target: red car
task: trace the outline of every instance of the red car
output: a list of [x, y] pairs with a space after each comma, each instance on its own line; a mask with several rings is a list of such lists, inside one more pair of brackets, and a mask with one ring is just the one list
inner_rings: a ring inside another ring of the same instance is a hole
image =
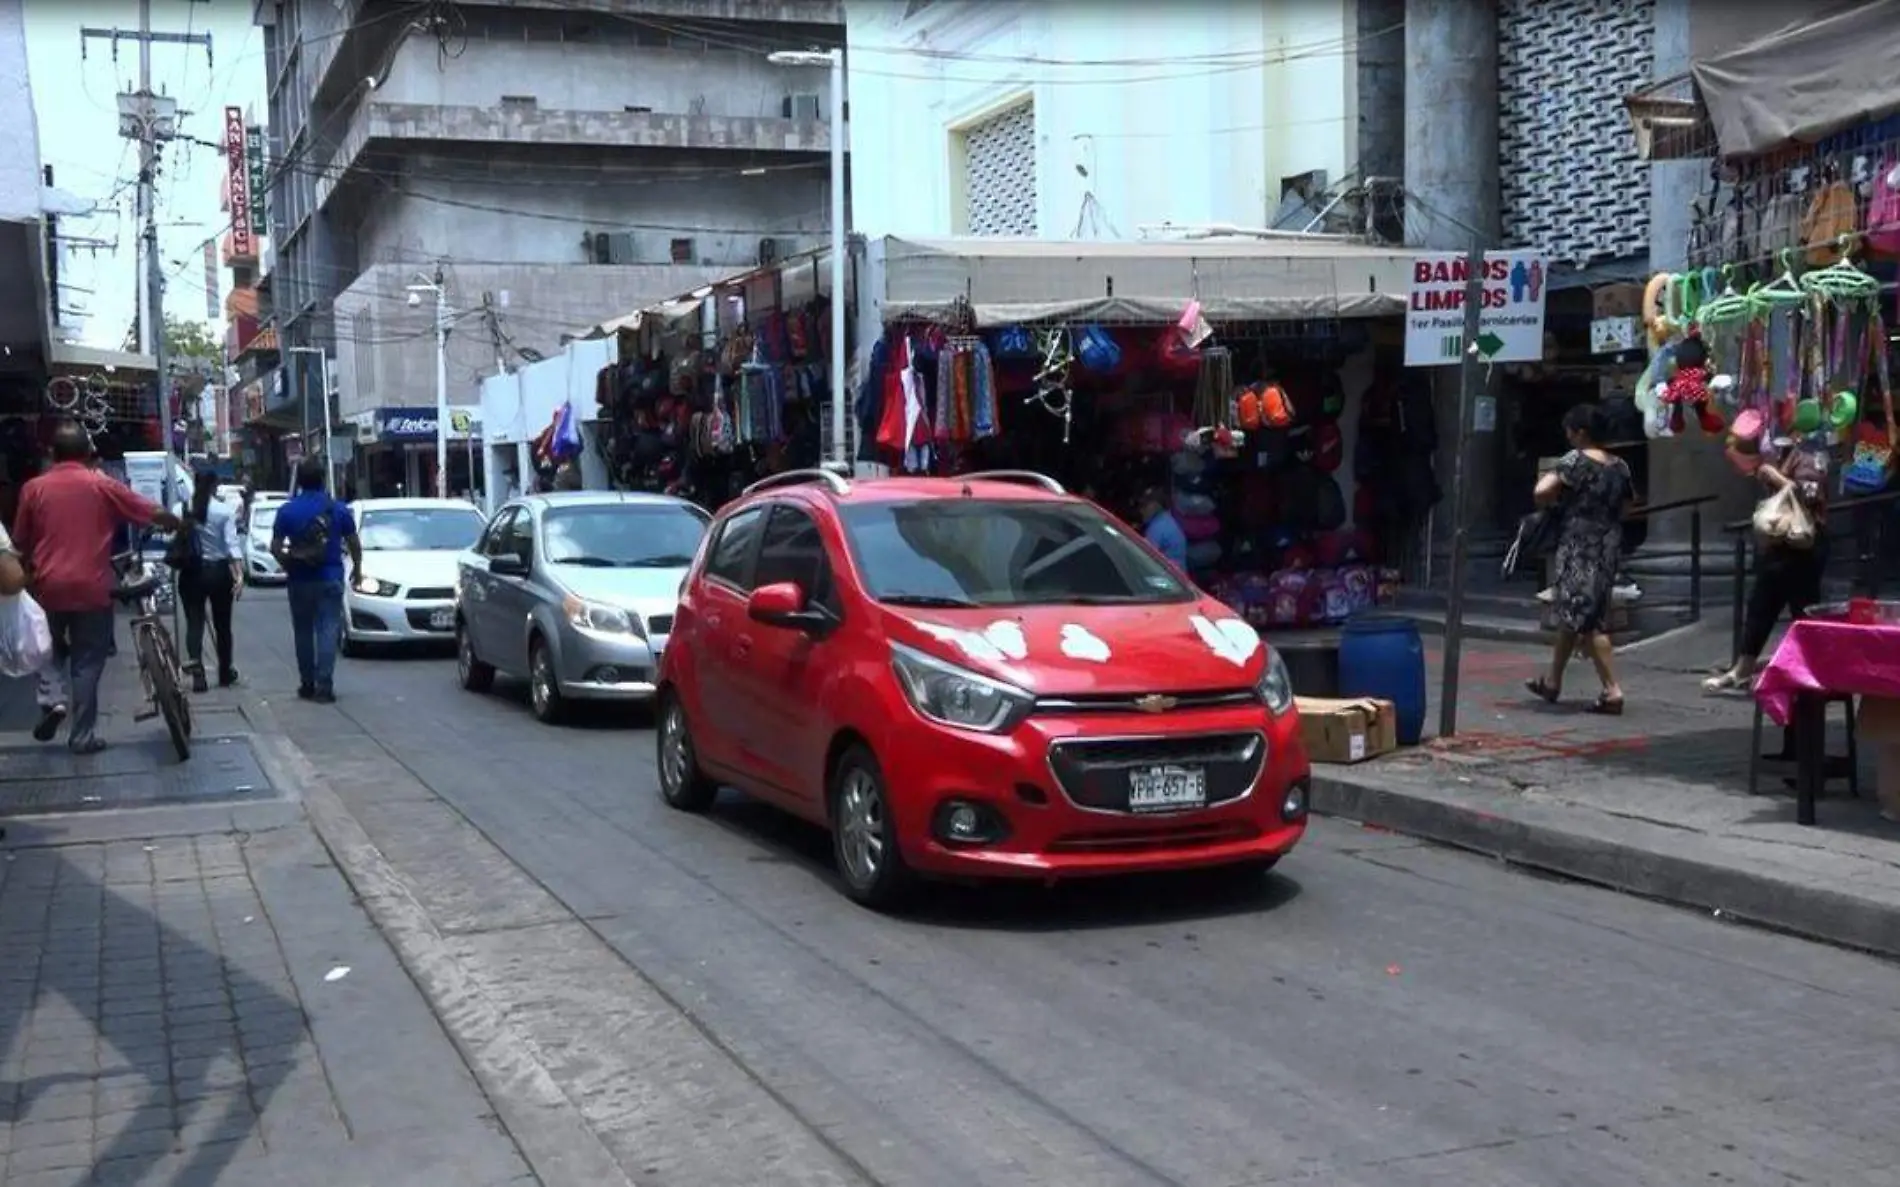
[[1296, 844], [1304, 832], [1310, 774], [1285, 665], [1249, 626], [1187, 582], [1133, 531], [1042, 475], [1018, 472], [852, 481], [818, 470], [780, 474], [755, 485], [718, 517], [687, 576], [659, 676], [658, 761], [661, 796], [679, 810], [704, 811], [725, 783], [830, 829], [846, 893], [869, 906], [892, 904], [919, 877], [1044, 879], [1241, 864], [1265, 871]]

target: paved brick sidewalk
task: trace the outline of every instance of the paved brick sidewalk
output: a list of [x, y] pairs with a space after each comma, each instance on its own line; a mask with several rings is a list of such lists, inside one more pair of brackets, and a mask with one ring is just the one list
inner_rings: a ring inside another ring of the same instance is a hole
[[[1621, 718], [1585, 713], [1596, 682], [1586, 662], [1571, 667], [1565, 702], [1550, 707], [1528, 696], [1522, 685], [1548, 661], [1542, 648], [1485, 643], [1465, 650], [1457, 738], [1356, 767], [1319, 767], [1314, 808], [1595, 882], [1882, 952], [1900, 955], [1900, 827], [1880, 820], [1872, 796], [1872, 759], [1862, 755], [1862, 798], [1849, 799], [1844, 783], [1832, 783], [1813, 829], [1796, 825], [1788, 766], [1764, 764], [1757, 796], [1746, 794], [1753, 702], [1701, 694], [1699, 677], [1727, 651], [1726, 628], [1708, 627], [1627, 652], [1618, 660], [1628, 708]], [[1436, 729], [1439, 641], [1428, 640], [1433, 705], [1427, 732]], [[1844, 753], [1840, 713], [1831, 713], [1829, 753]], [[1779, 749], [1781, 731], [1766, 723], [1762, 748]]]
[[[295, 807], [291, 800], [246, 818], [230, 808], [217, 831], [189, 831], [206, 816], [196, 809], [162, 808], [6, 819], [11, 836], [0, 844], [0, 1186], [67, 1187], [80, 1184], [477, 1186], [536, 1182], [441, 1026]], [[109, 727], [119, 747], [137, 748], [157, 725], [115, 715]], [[221, 730], [244, 721], [214, 694], [199, 702]], [[224, 831], [244, 818], [263, 822], [238, 832]]]

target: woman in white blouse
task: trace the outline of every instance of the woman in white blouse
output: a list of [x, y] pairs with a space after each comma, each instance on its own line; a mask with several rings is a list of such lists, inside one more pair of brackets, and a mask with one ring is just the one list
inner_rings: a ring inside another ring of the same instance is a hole
[[242, 551], [237, 509], [215, 498], [220, 477], [213, 470], [200, 470], [195, 474], [192, 500], [185, 514], [196, 541], [196, 564], [188, 565], [178, 573], [178, 587], [186, 620], [186, 652], [195, 692], [207, 691], [208, 682], [203, 662], [203, 636], [208, 612], [215, 639], [220, 687], [229, 687], [239, 679], [233, 660], [232, 614], [234, 601], [241, 595], [244, 581]]

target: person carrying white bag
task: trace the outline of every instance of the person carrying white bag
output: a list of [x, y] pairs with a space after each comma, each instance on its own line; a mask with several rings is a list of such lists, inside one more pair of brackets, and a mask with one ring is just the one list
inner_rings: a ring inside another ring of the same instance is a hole
[[24, 566], [4, 527], [0, 525], [0, 674], [13, 677], [36, 675], [52, 660], [53, 642], [49, 622], [43, 610], [25, 590], [26, 576]]

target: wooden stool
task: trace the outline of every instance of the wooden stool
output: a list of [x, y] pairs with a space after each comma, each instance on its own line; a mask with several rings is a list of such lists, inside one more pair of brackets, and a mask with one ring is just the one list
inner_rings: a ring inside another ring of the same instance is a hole
[[[1840, 704], [1845, 707], [1847, 751], [1845, 756], [1823, 754], [1821, 777], [1822, 787], [1828, 780], [1828, 772], [1837, 761], [1845, 761], [1847, 768], [1847, 779], [1850, 795], [1859, 797], [1857, 729], [1854, 698], [1849, 694], [1825, 697], [1826, 705]], [[1751, 738], [1751, 751], [1748, 772], [1748, 795], [1757, 795], [1758, 775], [1762, 759], [1763, 709], [1757, 700], [1754, 710]], [[1825, 720], [1825, 708], [1822, 715], [1823, 724]]]

